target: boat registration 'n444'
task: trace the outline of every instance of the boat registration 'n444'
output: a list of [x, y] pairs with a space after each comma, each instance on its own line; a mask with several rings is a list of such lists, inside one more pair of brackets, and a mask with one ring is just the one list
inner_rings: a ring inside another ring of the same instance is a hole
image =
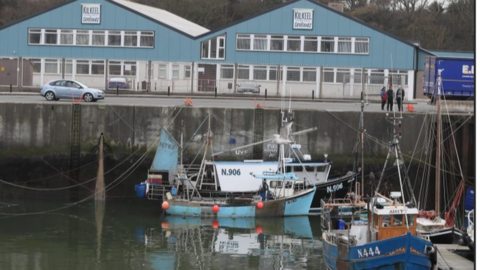
[[357, 250], [359, 259], [360, 258], [365, 258], [377, 256], [381, 255], [380, 248], [379, 250], [378, 246], [375, 246], [375, 248], [366, 248]]

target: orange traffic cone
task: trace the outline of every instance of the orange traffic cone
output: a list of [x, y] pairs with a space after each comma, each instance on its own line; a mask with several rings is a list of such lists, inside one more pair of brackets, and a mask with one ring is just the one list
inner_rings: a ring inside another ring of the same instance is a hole
[[412, 104], [408, 104], [406, 108], [408, 110], [406, 111], [413, 112], [414, 110], [414, 108]]

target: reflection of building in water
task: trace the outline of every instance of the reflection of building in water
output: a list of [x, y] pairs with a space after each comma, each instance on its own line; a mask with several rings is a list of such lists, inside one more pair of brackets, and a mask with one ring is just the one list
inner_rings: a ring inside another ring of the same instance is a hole
[[[175, 268], [186, 269], [189, 264], [198, 269], [208, 269], [213, 266], [217, 267], [237, 264], [240, 268], [244, 263], [251, 267], [262, 269], [266, 268], [275, 269], [280, 269], [288, 264], [294, 264], [295, 268], [300, 267], [310, 257], [316, 257], [320, 254], [321, 242], [313, 237], [308, 217], [301, 217], [290, 219], [270, 219], [263, 221], [248, 219], [237, 220], [233, 219], [213, 219], [169, 217], [161, 223], [163, 228], [161, 235], [163, 239], [157, 242], [167, 246], [169, 250], [175, 251]], [[199, 267], [194, 263], [198, 259]], [[151, 235], [148, 239], [155, 237]]]

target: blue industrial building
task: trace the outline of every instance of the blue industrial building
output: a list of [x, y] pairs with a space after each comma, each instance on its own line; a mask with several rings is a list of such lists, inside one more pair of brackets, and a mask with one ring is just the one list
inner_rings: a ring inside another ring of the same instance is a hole
[[410, 42], [398, 38], [374, 28], [331, 7], [309, 0], [292, 1], [247, 19], [214, 31], [209, 30], [166, 11], [125, 0], [78, 0], [68, 2], [0, 29], [0, 86], [12, 85], [19, 88], [38, 87], [53, 79], [68, 78], [79, 80], [97, 88], [106, 89], [110, 79], [114, 77], [126, 77], [132, 90], [186, 92], [217, 91], [221, 93], [237, 93], [239, 89], [251, 88], [282, 96], [311, 96], [328, 98], [359, 96], [363, 83], [367, 96], [377, 99], [380, 87], [391, 82], [394, 88], [401, 86], [406, 90], [406, 99], [422, 98], [421, 82], [423, 74], [423, 59], [431, 53]]

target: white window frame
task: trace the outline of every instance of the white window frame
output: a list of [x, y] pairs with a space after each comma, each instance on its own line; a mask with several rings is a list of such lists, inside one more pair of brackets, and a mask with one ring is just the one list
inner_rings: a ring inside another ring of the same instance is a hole
[[[29, 28], [28, 40], [28, 44], [31, 45], [38, 45], [42, 44], [42, 37], [43, 37], [42, 33], [42, 29], [33, 28]], [[31, 41], [31, 37], [32, 33], [34, 35], [38, 35], [38, 43], [32, 43]]]
[[167, 72], [168, 68], [167, 69], [167, 64], [163, 63], [158, 65], [158, 78], [161, 79], [167, 79], [167, 74], [168, 76]]
[[[251, 50], [252, 48], [252, 35], [248, 34], [237, 34], [236, 39], [236, 50], [243, 51], [247, 50]], [[239, 48], [239, 41], [247, 41], [248, 39], [248, 48]]]

